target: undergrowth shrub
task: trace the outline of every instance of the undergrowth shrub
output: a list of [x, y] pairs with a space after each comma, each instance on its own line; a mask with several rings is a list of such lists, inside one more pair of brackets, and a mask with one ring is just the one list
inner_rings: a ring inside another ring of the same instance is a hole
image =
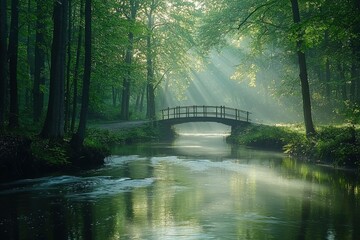
[[262, 148], [269, 148], [277, 150], [282, 150], [286, 153], [297, 158], [310, 161], [323, 162], [330, 163], [337, 166], [341, 166], [360, 167], [360, 131], [353, 126], [344, 126], [336, 127], [332, 126], [320, 127], [317, 130], [317, 134], [311, 137], [307, 137], [302, 129], [297, 129], [291, 126], [287, 127], [256, 125], [249, 125], [248, 127], [236, 129], [234, 134], [228, 138], [230, 142], [243, 145]]
[[69, 156], [67, 146], [66, 144], [62, 144], [57, 142], [45, 139], [37, 138], [33, 138], [32, 140], [31, 147], [31, 151], [34, 158], [37, 162], [38, 164], [51, 167], [55, 167], [67, 165], [70, 163], [69, 160]]
[[277, 150], [282, 150], [294, 133], [289, 129], [284, 127], [280, 127], [261, 125], [250, 125], [244, 128], [242, 127], [235, 129], [235, 134], [229, 137], [230, 142], [253, 147], [265, 148], [269, 148]]
[[360, 149], [359, 135], [354, 127], [322, 127], [318, 132], [316, 146], [316, 156], [320, 161], [331, 162], [335, 165], [340, 166], [346, 165], [347, 166], [354, 166], [358, 165], [360, 158], [359, 159]]

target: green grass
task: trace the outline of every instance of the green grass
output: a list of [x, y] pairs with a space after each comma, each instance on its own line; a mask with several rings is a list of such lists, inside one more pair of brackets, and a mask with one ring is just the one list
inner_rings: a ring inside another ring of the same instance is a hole
[[286, 153], [297, 158], [315, 162], [320, 162], [329, 163], [338, 166], [347, 166], [357, 168], [360, 166], [360, 130], [356, 127], [347, 125], [337, 126], [322, 126], [317, 128], [317, 133], [314, 137], [307, 138], [304, 129], [294, 125], [284, 126], [274, 126], [252, 125], [245, 128], [238, 128], [233, 135], [228, 138], [229, 142], [242, 145], [260, 148], [264, 148], [276, 150], [282, 150]]
[[285, 145], [289, 142], [291, 138], [298, 134], [298, 133], [294, 131], [287, 127], [279, 127], [263, 125], [250, 125], [245, 128], [239, 128], [235, 130], [235, 134], [231, 135], [227, 140], [232, 143], [254, 147], [261, 148], [265, 148], [277, 150], [282, 150]]

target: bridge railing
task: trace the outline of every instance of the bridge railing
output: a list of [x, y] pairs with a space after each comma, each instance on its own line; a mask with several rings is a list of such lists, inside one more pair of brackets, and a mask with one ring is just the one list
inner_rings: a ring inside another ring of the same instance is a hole
[[176, 106], [178, 107], [161, 109], [162, 120], [171, 119], [183, 118], [200, 117], [208, 117], [223, 118], [249, 122], [250, 120], [250, 112], [238, 109], [221, 106]]

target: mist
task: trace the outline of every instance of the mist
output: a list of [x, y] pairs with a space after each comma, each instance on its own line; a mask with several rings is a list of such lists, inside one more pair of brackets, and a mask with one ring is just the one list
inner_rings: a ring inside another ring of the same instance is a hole
[[[167, 107], [201, 105], [218, 106], [226, 106], [231, 108], [235, 108], [251, 112], [250, 118], [251, 122], [265, 124], [293, 123], [301, 121], [301, 116], [287, 108], [287, 102], [281, 102], [265, 85], [267, 81], [271, 81], [265, 77], [269, 75], [278, 76], [275, 72], [271, 70], [267, 73], [257, 74], [256, 78], [256, 82], [261, 84], [252, 85], [249, 79], [236, 80], [232, 79], [237, 70], [237, 66], [244, 60], [236, 50], [232, 48], [227, 48], [220, 51], [212, 51], [208, 57], [206, 63], [201, 70], [192, 70], [192, 80], [183, 95], [180, 99], [176, 99], [173, 91], [169, 91], [165, 93], [167, 101], [166, 103]], [[221, 133], [222, 125], [217, 124]], [[193, 125], [186, 125], [190, 128], [194, 129]], [[184, 131], [184, 125], [180, 128]], [[301, 112], [300, 108], [297, 112]]]

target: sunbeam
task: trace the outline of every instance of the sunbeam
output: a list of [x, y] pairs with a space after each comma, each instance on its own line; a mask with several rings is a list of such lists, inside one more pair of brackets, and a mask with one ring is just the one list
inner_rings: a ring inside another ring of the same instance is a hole
[[[270, 91], [263, 84], [258, 84], [255, 86], [250, 86], [245, 78], [241, 81], [231, 79], [237, 70], [236, 67], [242, 60], [238, 53], [233, 49], [225, 49], [220, 52], [213, 51], [208, 58], [208, 62], [202, 71], [192, 71], [192, 80], [184, 95], [183, 100], [175, 100], [170, 96], [172, 92], [167, 92], [167, 99], [171, 98], [172, 108], [175, 105], [183, 106], [188, 105], [198, 105], [227, 106], [252, 112], [252, 121], [265, 124], [284, 123], [294, 122], [299, 120], [297, 117], [290, 114], [284, 110], [286, 103], [282, 103], [273, 97]], [[266, 77], [261, 74], [257, 74], [257, 81], [262, 82], [266, 81]], [[269, 75], [275, 75], [269, 68]]]

